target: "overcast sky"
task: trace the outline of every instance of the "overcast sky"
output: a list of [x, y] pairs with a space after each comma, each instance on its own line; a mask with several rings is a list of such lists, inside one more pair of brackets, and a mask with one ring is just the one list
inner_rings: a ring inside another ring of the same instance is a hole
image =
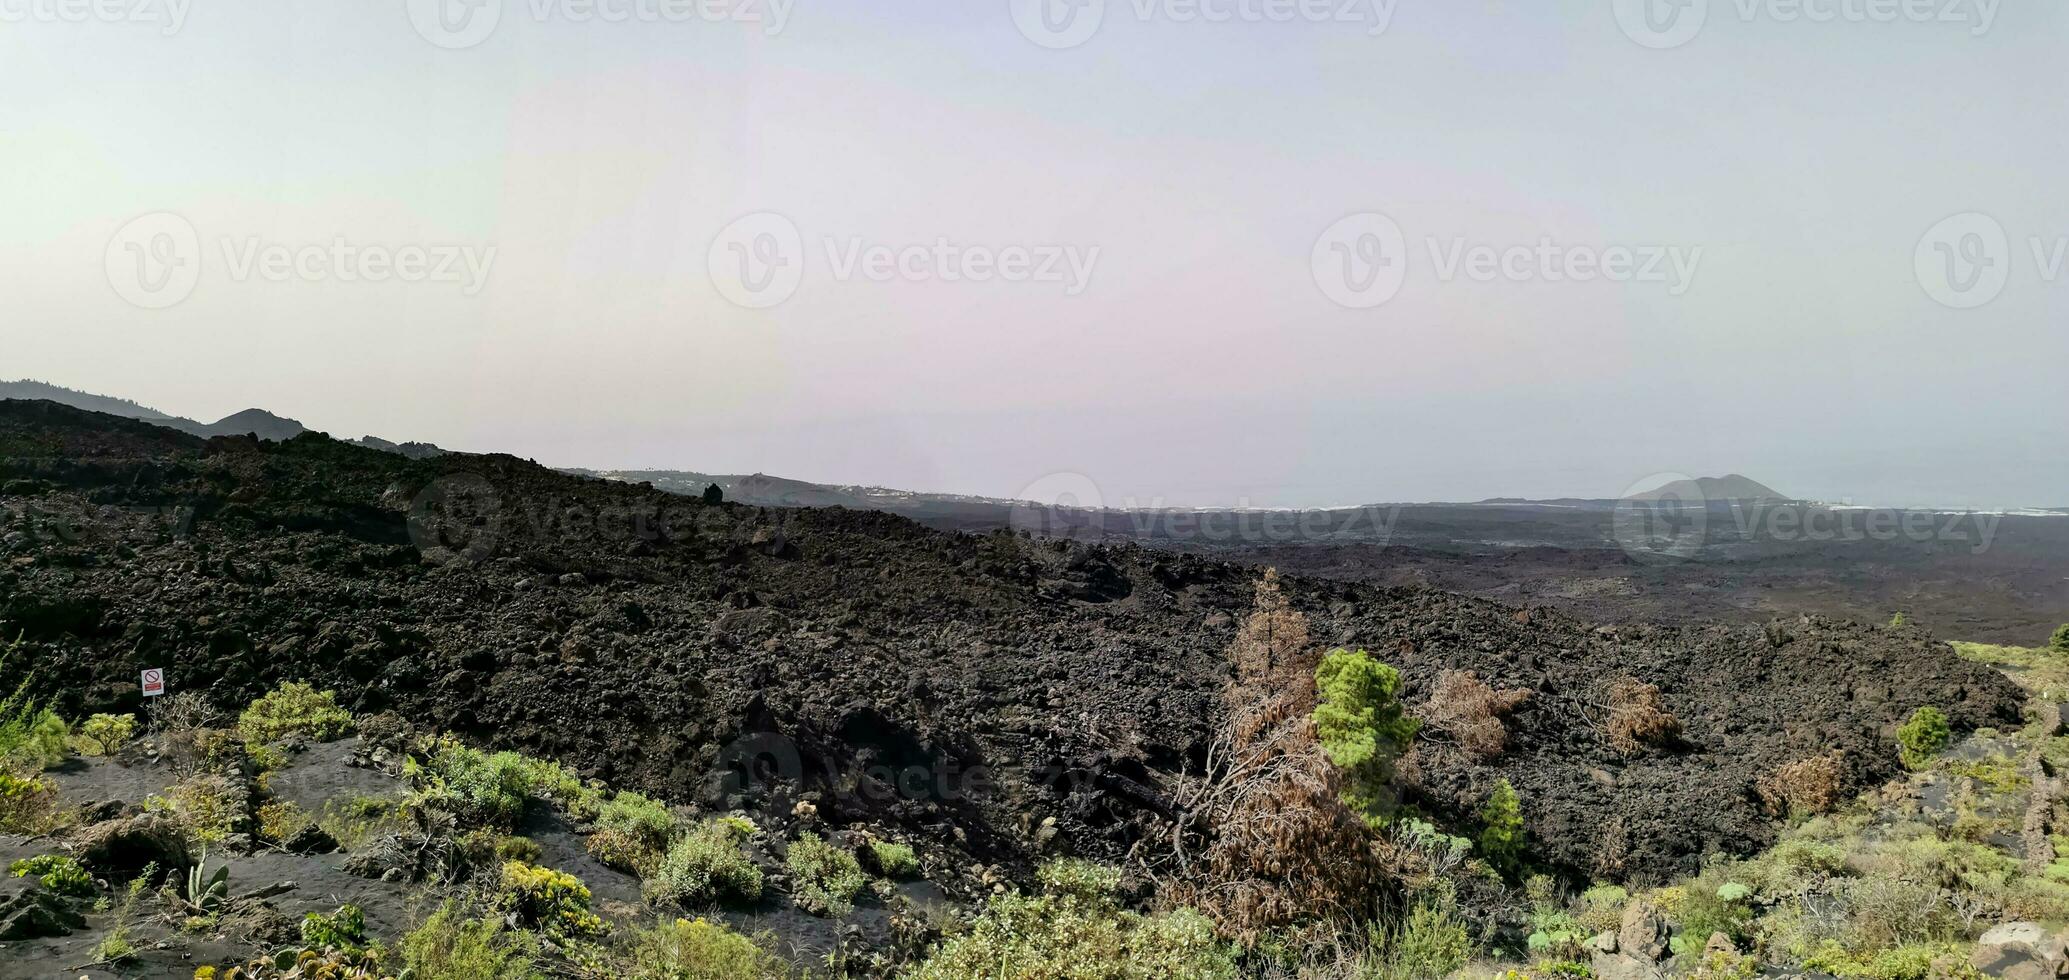
[[2062, 97], [2069, 5], [1951, 0], [1687, 0], [1689, 7], [1590, 0], [1083, 0], [1042, 11], [1002, 0], [593, 0], [381, 0], [102, 0], [0, 0], [0, 377], [35, 377], [209, 420], [256, 405], [345, 437], [368, 433], [597, 468], [680, 468], [1008, 496], [1079, 474], [1109, 503], [1284, 506], [1505, 496], [1614, 496], [1660, 473], [1745, 473], [1792, 495], [1892, 504], [2069, 506], [2068, 99]]

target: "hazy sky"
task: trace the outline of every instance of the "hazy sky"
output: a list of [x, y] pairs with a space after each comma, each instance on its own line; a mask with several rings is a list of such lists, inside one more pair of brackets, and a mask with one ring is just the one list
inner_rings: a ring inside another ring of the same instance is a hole
[[2069, 506], [2069, 103], [2063, 85], [2069, 6], [2028, 0], [1687, 0], [1688, 8], [1606, 0], [1056, 0], [1047, 12], [1002, 0], [450, 0], [0, 0], [0, 377], [36, 377], [208, 420], [257, 405], [345, 437], [367, 433], [572, 465], [695, 469], [1003, 495], [1079, 473], [1109, 502], [1278, 505], [1619, 493], [1654, 474], [1743, 472], [1794, 495], [1896, 504]]

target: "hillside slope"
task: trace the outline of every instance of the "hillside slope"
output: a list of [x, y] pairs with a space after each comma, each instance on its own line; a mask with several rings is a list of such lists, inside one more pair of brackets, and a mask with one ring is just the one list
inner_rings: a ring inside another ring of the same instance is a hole
[[[579, 479], [502, 455], [413, 460], [308, 434], [284, 443], [188, 437], [165, 428], [40, 402], [0, 402], [0, 622], [24, 633], [44, 690], [67, 713], [137, 708], [137, 670], [164, 666], [175, 689], [206, 689], [224, 705], [241, 704], [283, 680], [311, 678], [363, 713], [392, 709], [421, 724], [564, 760], [592, 775], [682, 800], [713, 798], [744, 747], [789, 768], [826, 819], [891, 821], [957, 844], [975, 858], [1022, 867], [1044, 846], [1112, 859], [1161, 826], [1170, 779], [1199, 760], [1220, 719], [1225, 649], [1251, 600], [1254, 569], [1146, 549], [942, 533], [881, 513], [712, 506], [643, 486]], [[1807, 619], [1756, 627], [1596, 628], [1562, 616], [1439, 593], [1291, 579], [1285, 584], [1319, 642], [1368, 648], [1405, 671], [1410, 700], [1423, 700], [1443, 669], [1462, 668], [1533, 696], [1511, 721], [1510, 751], [1488, 763], [1433, 749], [1420, 757], [1410, 802], [1463, 823], [1501, 777], [1516, 785], [1537, 850], [1580, 875], [1613, 861], [1633, 873], [1684, 871], [1709, 852], [1750, 852], [1776, 833], [1750, 789], [1773, 766], [1843, 748], [1856, 787], [1896, 771], [1890, 732], [1918, 704], [1939, 703], [1964, 728], [2016, 720], [2016, 689], [1921, 633]], [[1599, 730], [1605, 688], [1625, 676], [1658, 685], [1686, 732], [1672, 750], [1626, 757]], [[782, 791], [737, 802], [781, 811], [794, 801]]]

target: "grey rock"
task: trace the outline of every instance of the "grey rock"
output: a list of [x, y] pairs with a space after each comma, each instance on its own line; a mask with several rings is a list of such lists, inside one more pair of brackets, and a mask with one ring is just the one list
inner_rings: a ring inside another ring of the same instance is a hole
[[1625, 911], [1617, 938], [1619, 949], [1623, 955], [1656, 962], [1664, 957], [1669, 947], [1670, 933], [1668, 923], [1646, 902], [1633, 902]]
[[85, 927], [85, 919], [62, 898], [36, 885], [28, 885], [0, 898], [0, 943], [66, 936]]

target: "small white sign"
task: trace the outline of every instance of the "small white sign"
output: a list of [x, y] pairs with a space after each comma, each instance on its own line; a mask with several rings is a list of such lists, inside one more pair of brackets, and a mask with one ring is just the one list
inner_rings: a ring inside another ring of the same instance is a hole
[[142, 672], [142, 690], [143, 696], [148, 697], [162, 696], [165, 692], [165, 684], [164, 671], [160, 669], [147, 669]]

